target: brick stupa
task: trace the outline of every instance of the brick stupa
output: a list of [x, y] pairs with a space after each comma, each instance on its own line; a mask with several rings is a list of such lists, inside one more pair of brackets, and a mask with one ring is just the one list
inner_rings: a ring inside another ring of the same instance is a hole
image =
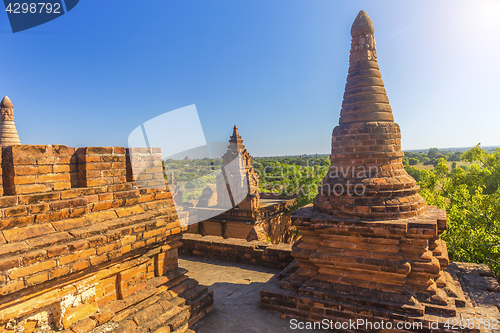
[[222, 207], [230, 207], [235, 208], [236, 206], [240, 209], [249, 211], [257, 209], [259, 206], [258, 185], [259, 179], [258, 175], [254, 170], [251, 164], [251, 156], [247, 151], [243, 143], [242, 137], [239, 134], [238, 127], [234, 124], [233, 132], [230, 138], [228, 149], [222, 157], [223, 163], [223, 173], [219, 174], [217, 178], [217, 191], [218, 205]]
[[16, 145], [20, 144], [20, 140], [15, 126], [14, 119], [13, 105], [9, 97], [5, 96], [0, 103], [0, 111], [1, 109], [0, 118], [0, 146], [5, 146]]
[[[462, 290], [453, 272], [446, 269], [449, 263], [446, 245], [439, 237], [446, 228], [446, 212], [433, 206], [427, 206], [414, 179], [404, 171], [400, 141], [400, 127], [395, 123], [378, 66], [373, 24], [366, 12], [360, 11], [353, 24], [351, 31], [352, 39], [349, 70], [338, 126], [333, 129], [331, 166], [314, 201], [313, 206], [300, 209], [292, 217], [292, 224], [300, 229], [302, 237], [293, 247], [292, 254], [296, 260], [279, 275], [268, 282], [261, 292], [261, 306], [297, 318], [315, 321], [326, 319], [337, 321], [364, 319], [371, 322], [390, 321], [420, 321], [428, 323], [439, 316], [465, 316], [461, 312], [466, 303]], [[364, 330], [358, 327], [356, 332]]]

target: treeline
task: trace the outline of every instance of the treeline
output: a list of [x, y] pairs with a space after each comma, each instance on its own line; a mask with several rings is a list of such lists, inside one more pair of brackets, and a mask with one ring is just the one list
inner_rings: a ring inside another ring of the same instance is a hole
[[180, 160], [168, 159], [162, 162], [166, 180], [170, 180], [171, 175], [169, 174], [172, 172], [176, 181], [179, 182], [193, 181], [200, 177], [210, 174], [213, 170], [220, 170], [222, 163], [222, 159], [216, 159], [205, 158], [201, 159]]
[[441, 158], [450, 162], [460, 162], [460, 157], [463, 152], [447, 152], [441, 151], [437, 148], [431, 148], [426, 152], [405, 152], [405, 156], [403, 158], [403, 165], [416, 165], [420, 163], [424, 165], [431, 165], [435, 166]]

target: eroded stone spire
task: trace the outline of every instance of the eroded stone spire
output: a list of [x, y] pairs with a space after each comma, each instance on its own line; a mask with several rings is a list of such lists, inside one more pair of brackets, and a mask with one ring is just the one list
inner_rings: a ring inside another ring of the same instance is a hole
[[373, 37], [374, 28], [371, 20], [365, 11], [360, 11], [351, 28], [352, 40], [350, 64], [339, 123], [333, 132], [332, 142], [331, 165], [329, 172], [323, 180], [322, 190], [314, 200], [314, 206], [317, 211], [338, 216], [371, 219], [397, 219], [417, 216], [425, 213], [425, 202], [418, 192], [419, 188], [414, 180], [405, 170], [402, 163], [401, 140], [400, 128], [394, 120], [376, 59], [375, 41]]
[[[237, 204], [240, 209], [249, 210], [255, 209], [259, 207], [258, 187], [259, 181], [259, 177], [251, 165], [252, 158], [245, 148], [242, 138], [239, 134], [237, 126], [235, 124], [229, 143], [228, 149], [222, 157], [223, 170], [217, 177], [217, 195], [219, 207], [235, 207]], [[230, 193], [231, 199], [227, 194]]]
[[357, 16], [352, 26], [351, 30], [352, 40], [350, 54], [350, 64], [339, 123], [341, 124], [358, 122], [379, 121], [392, 121], [394, 120], [379, 69], [377, 61], [376, 44], [374, 36], [374, 26], [370, 18], [366, 12], [362, 10]]
[[20, 144], [19, 137], [15, 126], [14, 119], [13, 105], [10, 99], [6, 95], [0, 103], [0, 146], [7, 146]]
[[244, 148], [243, 141], [240, 135], [238, 130], [237, 125], [234, 125], [232, 137], [231, 135], [229, 142], [232, 144], [236, 144], [241, 152]]
[[239, 136], [239, 132], [237, 126], [238, 125], [234, 125], [233, 132], [232, 136]]

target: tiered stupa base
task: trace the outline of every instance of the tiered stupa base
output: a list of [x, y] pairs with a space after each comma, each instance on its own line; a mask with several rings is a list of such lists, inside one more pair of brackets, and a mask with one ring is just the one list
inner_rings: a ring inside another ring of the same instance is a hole
[[[465, 319], [477, 320], [475, 313], [470, 311], [471, 304], [467, 302], [453, 267], [448, 267], [447, 246], [438, 236], [446, 225], [445, 211], [428, 205], [426, 214], [414, 218], [384, 221], [368, 221], [340, 218], [315, 212], [312, 207], [302, 208], [292, 218], [293, 224], [301, 229], [302, 239], [294, 245], [292, 254], [297, 260], [268, 282], [261, 292], [261, 307], [306, 321], [320, 321], [326, 320], [341, 323], [355, 322], [359, 319], [373, 323], [392, 322], [391, 332], [429, 332], [417, 326], [397, 330], [397, 323], [422, 322], [425, 329], [431, 324], [440, 326], [431, 332], [448, 332], [445, 327], [446, 320]], [[354, 331], [351, 326], [341, 331], [370, 332], [370, 326], [357, 326]], [[464, 329], [462, 331], [480, 332], [473, 329]]]

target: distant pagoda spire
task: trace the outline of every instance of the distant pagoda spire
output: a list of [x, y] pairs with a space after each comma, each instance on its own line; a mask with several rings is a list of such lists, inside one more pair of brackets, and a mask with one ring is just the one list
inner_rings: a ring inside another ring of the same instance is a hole
[[391, 109], [379, 68], [377, 61], [376, 44], [374, 36], [374, 25], [367, 13], [361, 10], [358, 14], [352, 26], [351, 31], [352, 40], [349, 60], [350, 63], [340, 117], [339, 124], [375, 121], [394, 121]]
[[238, 128], [237, 125], [234, 125], [233, 132], [232, 137], [231, 135], [229, 142], [232, 144], [234, 144], [238, 147], [240, 151], [243, 151], [245, 147], [243, 144], [243, 142], [242, 138], [239, 134]]
[[6, 95], [0, 103], [0, 146], [7, 146], [21, 144], [16, 128], [14, 121], [13, 105], [10, 99]]

